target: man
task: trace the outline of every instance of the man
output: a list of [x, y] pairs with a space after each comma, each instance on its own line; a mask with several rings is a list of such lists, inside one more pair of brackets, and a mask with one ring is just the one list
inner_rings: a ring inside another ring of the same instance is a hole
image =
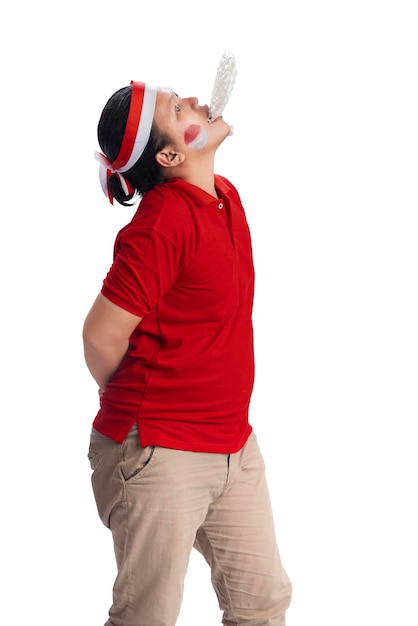
[[112, 532], [118, 569], [107, 626], [174, 626], [179, 613], [189, 557], [193, 546], [201, 552], [211, 567], [212, 580], [226, 624], [283, 626], [292, 588], [282, 565], [277, 547], [262, 457], [247, 417], [254, 378], [253, 334], [251, 321], [254, 281], [250, 235], [238, 192], [226, 179], [214, 174], [215, 152], [231, 131], [221, 116], [212, 121], [207, 106], [199, 106], [197, 98], [180, 98], [172, 91], [134, 82], [114, 94], [104, 108], [98, 127], [102, 185], [107, 196], [123, 204], [142, 198], [134, 218], [117, 236], [112, 264], [101, 291], [86, 318], [83, 331], [86, 362], [99, 387], [101, 407], [93, 423], [89, 455], [93, 471], [92, 483], [101, 520]]

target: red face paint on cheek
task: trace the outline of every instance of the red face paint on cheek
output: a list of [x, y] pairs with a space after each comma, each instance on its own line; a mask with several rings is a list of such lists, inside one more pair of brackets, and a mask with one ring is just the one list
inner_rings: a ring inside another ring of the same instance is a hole
[[191, 148], [196, 150], [200, 150], [206, 145], [207, 141], [207, 134], [205, 129], [199, 125], [194, 124], [189, 126], [186, 130], [184, 134], [184, 140], [187, 145]]

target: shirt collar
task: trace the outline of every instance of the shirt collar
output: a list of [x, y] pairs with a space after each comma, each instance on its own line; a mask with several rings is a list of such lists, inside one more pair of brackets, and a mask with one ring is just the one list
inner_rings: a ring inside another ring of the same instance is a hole
[[[202, 189], [180, 178], [173, 177], [173, 178], [168, 179], [162, 184], [167, 184], [172, 185], [186, 192], [189, 197], [197, 204], [195, 205], [204, 207], [209, 205], [214, 202], [218, 202], [219, 200]], [[230, 185], [225, 178], [215, 175], [214, 178], [216, 188], [220, 198], [225, 198], [230, 190]]]

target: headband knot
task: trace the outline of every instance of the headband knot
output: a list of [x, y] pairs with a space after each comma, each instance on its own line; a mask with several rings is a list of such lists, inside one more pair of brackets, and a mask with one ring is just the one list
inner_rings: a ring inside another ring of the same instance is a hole
[[128, 117], [120, 149], [116, 158], [112, 163], [103, 153], [95, 152], [95, 159], [100, 162], [99, 176], [101, 185], [104, 193], [108, 198], [113, 205], [113, 197], [108, 188], [108, 179], [113, 174], [117, 175], [126, 196], [134, 194], [134, 189], [122, 173], [132, 168], [141, 156], [149, 140], [155, 108], [157, 90], [140, 82], [131, 81], [132, 89], [131, 99]]

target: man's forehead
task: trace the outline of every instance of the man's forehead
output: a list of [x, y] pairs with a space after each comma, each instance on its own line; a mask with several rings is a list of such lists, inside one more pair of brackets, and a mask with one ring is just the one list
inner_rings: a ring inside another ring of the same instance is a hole
[[174, 90], [172, 88], [165, 86], [159, 86], [158, 89], [159, 92], [168, 93], [166, 94], [172, 95], [174, 94]]

